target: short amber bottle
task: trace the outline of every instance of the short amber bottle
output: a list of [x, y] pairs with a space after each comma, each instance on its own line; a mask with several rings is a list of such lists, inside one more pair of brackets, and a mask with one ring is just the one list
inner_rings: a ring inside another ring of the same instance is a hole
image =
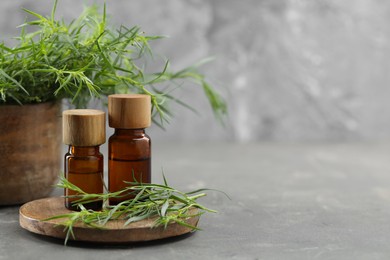
[[[65, 154], [64, 169], [65, 178], [73, 184], [77, 186], [84, 191], [88, 193], [103, 193], [103, 171], [104, 167], [103, 156], [99, 150], [99, 146], [105, 142], [105, 113], [99, 110], [83, 109], [76, 109], [74, 110], [68, 110], [63, 112], [63, 139], [64, 143], [69, 145], [69, 149], [67, 154]], [[79, 198], [77, 197], [65, 197], [65, 207], [72, 210], [80, 210], [73, 202]], [[101, 210], [102, 206], [102, 201], [96, 201], [90, 203], [84, 204], [84, 208], [95, 210]], [[78, 193], [68, 189], [64, 189], [64, 196], [71, 196], [78, 195]]]
[[[114, 134], [109, 138], [108, 149], [109, 156], [108, 161], [108, 188], [110, 192], [115, 192], [123, 189], [130, 184], [125, 182], [134, 182], [151, 183], [151, 142], [150, 138], [145, 132], [145, 128], [149, 127], [151, 123], [151, 105], [150, 96], [146, 95], [128, 94], [118, 94], [116, 95], [109, 95], [108, 101], [109, 126], [115, 128]], [[109, 200], [109, 205], [116, 205], [124, 200], [131, 199], [135, 195], [127, 195], [120, 198], [113, 198]]]

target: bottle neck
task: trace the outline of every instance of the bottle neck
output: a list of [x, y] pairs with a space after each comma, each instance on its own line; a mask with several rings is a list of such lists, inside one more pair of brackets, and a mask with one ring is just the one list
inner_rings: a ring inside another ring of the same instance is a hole
[[99, 146], [75, 146], [69, 145], [69, 149], [68, 151], [69, 153], [74, 155], [81, 156], [95, 155], [100, 153], [99, 148]]
[[137, 129], [122, 129], [116, 128], [115, 131], [115, 135], [123, 135], [140, 136], [145, 135], [145, 128]]

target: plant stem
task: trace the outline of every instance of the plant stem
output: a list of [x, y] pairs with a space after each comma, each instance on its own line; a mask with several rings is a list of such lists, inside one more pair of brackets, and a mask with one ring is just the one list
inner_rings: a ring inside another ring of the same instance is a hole
[[[128, 183], [129, 186], [120, 191], [110, 193], [98, 194], [88, 194], [75, 185], [70, 182], [62, 175], [57, 187], [73, 190], [77, 192], [78, 200], [74, 202], [80, 209], [79, 213], [75, 211], [67, 214], [54, 216], [42, 221], [46, 221], [56, 219], [64, 219], [60, 225], [64, 226], [64, 231], [66, 232], [65, 245], [72, 235], [74, 240], [73, 226], [77, 223], [82, 223], [93, 228], [103, 228], [106, 223], [112, 220], [119, 219], [125, 220], [125, 225], [151, 217], [157, 217], [153, 226], [164, 226], [165, 228], [171, 223], [176, 223], [190, 228], [194, 230], [199, 230], [196, 226], [189, 225], [186, 221], [189, 217], [199, 216], [207, 212], [217, 213], [216, 211], [208, 208], [196, 202], [197, 199], [206, 196], [205, 192], [200, 193], [203, 189], [186, 193], [180, 191], [169, 186], [164, 176], [164, 184], [146, 184], [135, 182]], [[104, 200], [102, 211], [88, 210], [82, 205], [96, 200]], [[134, 195], [134, 198], [123, 201], [117, 205], [113, 206], [108, 205], [107, 201], [111, 198], [117, 198], [130, 194]], [[191, 208], [196, 208], [200, 211], [194, 215], [188, 213]]]

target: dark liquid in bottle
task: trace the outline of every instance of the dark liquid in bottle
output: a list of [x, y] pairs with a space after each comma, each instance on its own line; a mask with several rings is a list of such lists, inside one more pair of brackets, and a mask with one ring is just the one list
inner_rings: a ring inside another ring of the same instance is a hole
[[[114, 135], [109, 138], [109, 159], [108, 163], [109, 173], [109, 191], [113, 192], [121, 190], [132, 185], [126, 182], [151, 183], [151, 170], [150, 147], [150, 139], [142, 129], [117, 129]], [[121, 202], [135, 197], [136, 194], [126, 194], [128, 195], [118, 198], [110, 198], [109, 203], [111, 205], [115, 205]]]
[[[66, 177], [71, 183], [79, 187], [83, 187], [85, 192], [90, 193], [95, 193], [99, 194], [103, 193], [103, 172], [81, 173], [75, 173], [69, 172]], [[101, 210], [102, 206], [102, 200], [98, 201], [84, 204], [82, 205], [87, 209], [97, 210]], [[77, 206], [71, 204], [79, 198], [76, 197], [74, 198], [67, 198], [65, 202], [67, 208], [73, 210], [80, 210]], [[65, 196], [72, 195], [78, 195], [77, 192], [67, 189], [65, 192]]]
[[[149, 171], [151, 166], [150, 158], [145, 158], [147, 159], [123, 161], [125, 160], [109, 160], [109, 164], [110, 166], [111, 172], [115, 172], [115, 174], [111, 174], [109, 178], [110, 187], [115, 187], [116, 190], [120, 190], [132, 185], [126, 182], [151, 183]], [[128, 195], [119, 199], [114, 198], [110, 199], [110, 204], [118, 204], [119, 202], [133, 198], [136, 194]]]
[[[85, 192], [99, 194], [103, 193], [103, 156], [99, 151], [99, 147], [71, 147], [65, 157], [65, 178], [70, 182], [78, 187]], [[83, 204], [86, 209], [101, 210], [103, 202], [100, 199], [99, 201]], [[65, 198], [65, 206], [71, 210], [81, 210], [72, 203], [80, 198], [78, 196], [73, 198]], [[64, 189], [64, 196], [73, 195], [80, 195], [76, 192], [68, 189]]]

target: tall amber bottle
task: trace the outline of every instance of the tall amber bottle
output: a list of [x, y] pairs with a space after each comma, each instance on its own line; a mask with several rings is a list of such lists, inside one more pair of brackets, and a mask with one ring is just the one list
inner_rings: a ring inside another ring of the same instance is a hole
[[[134, 182], [151, 183], [151, 141], [149, 136], [145, 134], [145, 128], [149, 127], [151, 123], [151, 101], [150, 96], [138, 94], [117, 94], [108, 96], [109, 126], [115, 128], [114, 134], [109, 138], [108, 151], [109, 155], [108, 162], [108, 171], [109, 191], [114, 192], [122, 189], [129, 185], [124, 182]], [[110, 199], [110, 205], [115, 205], [124, 200], [132, 198], [132, 195], [116, 199]]]
[[[99, 146], [105, 142], [105, 113], [99, 110], [85, 109], [76, 109], [74, 110], [68, 110], [63, 112], [63, 142], [69, 146], [68, 152], [65, 156], [64, 167], [64, 172], [66, 179], [88, 193], [103, 193], [103, 156], [99, 150]], [[102, 209], [102, 201], [96, 201], [84, 205], [87, 209], [98, 210]], [[79, 210], [76, 206], [71, 204], [79, 198], [65, 198], [65, 207], [72, 210]], [[75, 191], [64, 189], [64, 196], [74, 195], [78, 195]]]

